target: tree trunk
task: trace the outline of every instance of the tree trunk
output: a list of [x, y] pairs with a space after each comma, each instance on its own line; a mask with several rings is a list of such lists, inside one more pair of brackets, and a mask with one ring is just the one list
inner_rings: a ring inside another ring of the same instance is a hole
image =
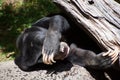
[[[118, 58], [118, 56], [120, 48], [120, 5], [116, 2], [113, 0], [53, 0], [55, 4], [59, 7], [74, 21], [75, 21], [80, 28], [84, 30], [99, 44], [103, 51], [103, 55], [113, 56], [114, 54], [114, 63]], [[80, 25], [82, 24], [83, 26]]]

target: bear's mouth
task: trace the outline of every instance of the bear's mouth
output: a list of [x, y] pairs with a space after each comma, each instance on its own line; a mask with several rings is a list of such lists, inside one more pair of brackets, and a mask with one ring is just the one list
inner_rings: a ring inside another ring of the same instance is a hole
[[67, 43], [65, 42], [61, 42], [60, 45], [60, 52], [56, 55], [54, 57], [55, 60], [63, 60], [69, 55], [70, 49]]

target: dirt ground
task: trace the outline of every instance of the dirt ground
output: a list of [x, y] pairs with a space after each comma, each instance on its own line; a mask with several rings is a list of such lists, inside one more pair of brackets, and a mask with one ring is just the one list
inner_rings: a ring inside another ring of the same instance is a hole
[[[6, 62], [1, 62], [0, 65], [0, 80], [94, 80], [94, 78], [89, 74], [90, 73], [85, 70], [87, 69], [83, 69], [85, 68], [79, 66], [75, 66], [73, 67], [70, 63], [66, 64], [67, 63], [59, 64], [62, 66], [56, 66], [58, 67], [52, 66], [54, 67], [49, 67], [49, 68], [47, 71], [44, 66], [44, 68], [41, 68], [41, 70], [37, 70], [28, 72], [25, 72], [19, 69], [14, 63], [14, 61], [8, 61]], [[60, 68], [62, 69], [59, 69]]]
[[[39, 66], [38, 64], [37, 68], [36, 66], [34, 70], [28, 71], [26, 72], [19, 69], [14, 63], [14, 61], [8, 61], [4, 62], [0, 62], [0, 80], [114, 80], [112, 79], [105, 73], [103, 74], [104, 73], [100, 70], [90, 70], [85, 68], [78, 65], [74, 65], [71, 63], [66, 61], [60, 62], [59, 62], [56, 64], [52, 66], [45, 66], [47, 65]], [[116, 80], [120, 80], [120, 79], [116, 79]]]

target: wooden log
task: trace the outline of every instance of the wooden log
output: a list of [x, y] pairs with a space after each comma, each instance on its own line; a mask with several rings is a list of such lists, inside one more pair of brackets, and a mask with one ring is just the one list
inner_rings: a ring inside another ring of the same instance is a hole
[[[103, 56], [110, 56], [112, 58], [113, 62], [113, 63], [117, 60], [119, 56], [118, 57], [120, 50], [120, 4], [119, 4], [113, 0], [53, 0], [54, 3], [59, 7], [68, 15], [80, 28], [84, 30], [99, 44], [103, 51]], [[82, 24], [83, 26], [80, 25]]]

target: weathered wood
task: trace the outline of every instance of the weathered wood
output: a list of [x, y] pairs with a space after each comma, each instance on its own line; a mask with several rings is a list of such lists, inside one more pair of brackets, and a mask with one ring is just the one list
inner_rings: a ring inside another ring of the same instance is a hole
[[[113, 64], [118, 58], [118, 55], [120, 51], [120, 4], [119, 4], [113, 0], [53, 0], [55, 4], [57, 4], [58, 7], [62, 8], [63, 11], [67, 14], [68, 14], [71, 19], [73, 19], [73, 21], [77, 22], [77, 24], [80, 28], [85, 30], [86, 32], [90, 33], [89, 35], [100, 45], [103, 50], [103, 56], [111, 56], [113, 60]], [[82, 24], [83, 26], [80, 25]]]

